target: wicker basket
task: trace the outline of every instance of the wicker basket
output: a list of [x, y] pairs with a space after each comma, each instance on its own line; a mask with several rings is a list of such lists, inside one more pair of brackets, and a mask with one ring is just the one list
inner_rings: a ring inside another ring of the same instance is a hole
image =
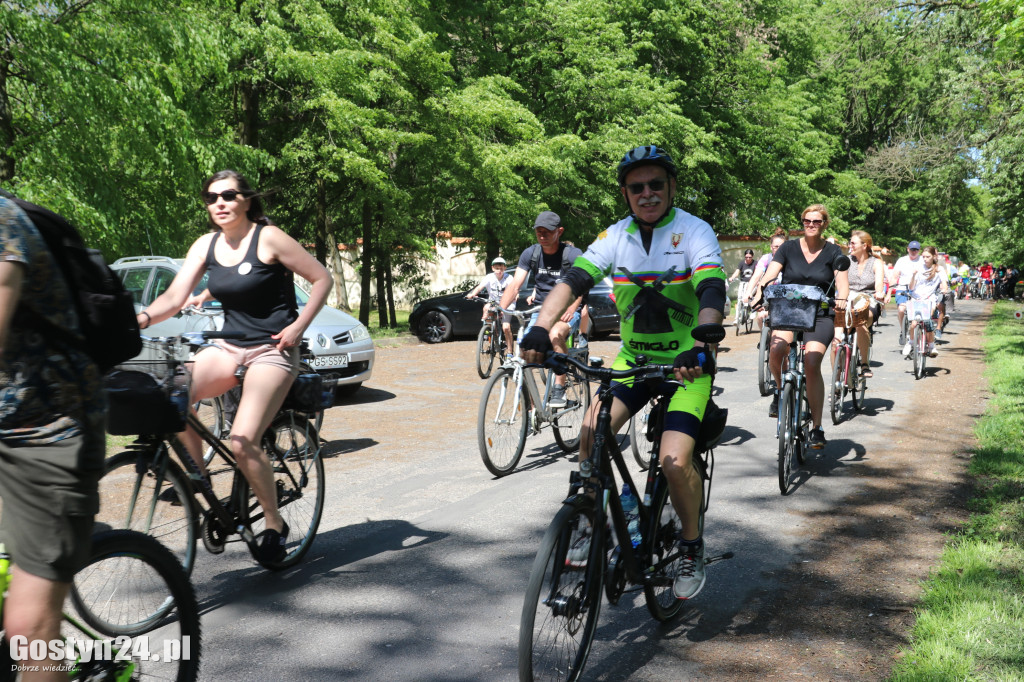
[[814, 330], [817, 314], [826, 298], [819, 288], [813, 286], [793, 284], [770, 285], [765, 289], [764, 296], [769, 303], [769, 325], [773, 330], [807, 332]]

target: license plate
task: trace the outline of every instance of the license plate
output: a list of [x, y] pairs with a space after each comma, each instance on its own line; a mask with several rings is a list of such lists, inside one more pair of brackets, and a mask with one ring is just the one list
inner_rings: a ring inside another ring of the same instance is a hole
[[319, 356], [314, 357], [310, 363], [313, 368], [343, 368], [348, 366], [350, 357], [346, 354], [335, 355]]

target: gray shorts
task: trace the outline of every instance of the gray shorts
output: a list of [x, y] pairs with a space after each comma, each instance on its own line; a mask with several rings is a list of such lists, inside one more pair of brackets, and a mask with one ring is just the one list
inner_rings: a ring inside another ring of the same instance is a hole
[[0, 523], [0, 541], [4, 542], [14, 564], [27, 573], [50, 580], [68, 582], [89, 557], [94, 517], [99, 507], [98, 482], [103, 472], [105, 445], [102, 428], [89, 435], [80, 435], [47, 445], [13, 447], [0, 441], [0, 497], [4, 501]]

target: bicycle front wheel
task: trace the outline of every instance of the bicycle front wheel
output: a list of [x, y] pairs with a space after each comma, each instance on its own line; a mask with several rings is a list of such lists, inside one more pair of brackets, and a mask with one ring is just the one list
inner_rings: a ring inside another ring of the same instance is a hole
[[863, 394], [866, 383], [866, 379], [862, 377], [862, 368], [865, 369], [870, 366], [870, 358], [867, 365], [862, 365], [860, 358], [860, 350], [858, 336], [854, 334], [852, 345], [850, 352], [850, 360], [847, 381], [848, 389], [850, 394], [853, 411], [855, 413], [859, 411], [863, 403]]
[[783, 495], [788, 495], [793, 472], [793, 463], [796, 446], [796, 441], [799, 436], [797, 432], [797, 425], [794, 415], [794, 406], [795, 398], [793, 385], [788, 383], [783, 389], [779, 402], [778, 425], [778, 473], [780, 490]]
[[[197, 680], [201, 649], [200, 617], [196, 597], [187, 576], [173, 554], [150, 536], [127, 530], [113, 530], [94, 535], [89, 561], [73, 578], [70, 593], [71, 609], [67, 609], [67, 621], [89, 639], [96, 633], [113, 637], [147, 635], [126, 649], [118, 651], [120, 644], [115, 638], [111, 645], [118, 661], [77, 662], [78, 672], [72, 679], [175, 680], [179, 682], [189, 682]], [[75, 620], [75, 615], [99, 633], [86, 632]], [[147, 656], [135, 645], [144, 642]]]
[[771, 336], [770, 328], [765, 324], [762, 328], [760, 335], [760, 339], [758, 349], [758, 385], [759, 391], [762, 396], [770, 395], [775, 390], [774, 380], [769, 367], [769, 347]]
[[105, 471], [98, 484], [100, 509], [94, 520], [115, 529], [131, 529], [153, 536], [171, 551], [190, 575], [194, 565], [197, 543], [198, 513], [190, 482], [178, 464], [170, 459], [167, 442], [161, 442], [158, 447], [159, 457], [149, 452], [125, 451], [108, 458], [104, 464]]
[[605, 564], [605, 531], [594, 531], [594, 502], [587, 497], [577, 497], [564, 504], [546, 531], [531, 571], [521, 618], [518, 661], [520, 682], [547, 681], [572, 682], [579, 679], [587, 659], [598, 622]]
[[[223, 398], [218, 397], [198, 401], [192, 405], [198, 418], [210, 432], [214, 436], [219, 439], [227, 438], [230, 428], [226, 420]], [[215, 451], [213, 447], [204, 443], [205, 448], [203, 456], [204, 461], [207, 465], [212, 461]]]
[[[682, 530], [682, 524], [671, 502], [668, 492], [668, 486], [663, 474], [659, 474], [653, 498], [650, 530], [645, 537], [649, 539], [650, 550], [648, 575], [644, 584], [644, 595], [649, 612], [657, 621], [664, 622], [676, 617], [685, 602], [676, 598], [673, 589], [674, 577], [678, 572], [681, 556], [677, 548], [677, 541]], [[699, 518], [699, 528], [703, 531], [704, 504], [703, 493], [704, 481], [702, 477], [701, 482], [702, 491]]]
[[499, 478], [513, 472], [524, 450], [528, 424], [527, 416], [529, 412], [525, 387], [518, 387], [514, 378], [513, 370], [505, 368], [494, 373], [484, 387], [478, 414], [478, 446], [484, 464], [491, 473]]
[[[314, 541], [322, 515], [325, 497], [325, 471], [321, 454], [322, 446], [316, 427], [310, 420], [297, 413], [285, 412], [277, 416], [265, 435], [264, 446], [274, 473], [274, 481], [279, 512], [289, 529], [285, 557], [278, 562], [258, 562], [269, 570], [282, 570], [297, 564], [308, 551]], [[240, 515], [257, 535], [265, 529], [262, 511], [243, 478], [236, 472], [247, 501]]]
[[915, 328], [913, 338], [913, 361], [915, 378], [919, 380], [924, 375], [925, 359], [925, 343], [926, 335], [923, 329], [923, 323], [919, 323]]
[[840, 343], [837, 349], [833, 364], [829, 389], [831, 418], [834, 425], [838, 425], [842, 419], [842, 407], [843, 395], [845, 387], [845, 364], [847, 360], [847, 348], [844, 344]]
[[492, 329], [490, 325], [484, 323], [481, 327], [478, 333], [477, 344], [476, 365], [478, 374], [482, 379], [486, 379], [490, 376], [495, 357], [494, 346], [492, 342]]
[[654, 405], [654, 401], [649, 401], [630, 419], [630, 438], [632, 451], [637, 462], [643, 471], [650, 467], [651, 454], [654, 446], [652, 441], [648, 438], [648, 427]]
[[579, 448], [581, 433], [585, 415], [590, 405], [589, 383], [574, 372], [569, 372], [566, 376], [565, 395], [567, 405], [563, 408], [554, 408], [555, 416], [553, 422], [553, 430], [555, 439], [560, 448], [567, 453], [572, 453]]

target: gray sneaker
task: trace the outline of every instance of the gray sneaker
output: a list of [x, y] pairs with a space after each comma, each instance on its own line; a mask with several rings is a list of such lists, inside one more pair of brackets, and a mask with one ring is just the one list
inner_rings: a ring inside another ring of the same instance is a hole
[[592, 527], [589, 522], [582, 518], [579, 520], [579, 527], [574, 531], [566, 557], [565, 563], [567, 567], [578, 568], [583, 568], [587, 566], [589, 555], [592, 531]]
[[565, 386], [563, 385], [556, 384], [552, 387], [548, 402], [548, 408], [558, 408], [565, 407], [567, 403], [565, 395]]
[[673, 592], [677, 599], [684, 600], [689, 599], [697, 595], [705, 584], [706, 578], [704, 555], [704, 543], [695, 546], [690, 544], [680, 542], [678, 546], [683, 553], [680, 562], [679, 571], [674, 581]]

